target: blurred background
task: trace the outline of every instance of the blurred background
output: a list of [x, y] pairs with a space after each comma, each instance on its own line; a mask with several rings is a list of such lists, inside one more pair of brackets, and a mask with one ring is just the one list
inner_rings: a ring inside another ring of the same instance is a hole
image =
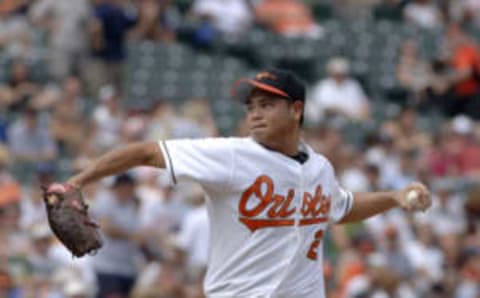
[[1, 0], [0, 5], [0, 297], [77, 298], [95, 297], [118, 298], [202, 297], [202, 281], [207, 262], [209, 228], [202, 191], [195, 186], [171, 189], [161, 172], [142, 167], [87, 187], [84, 192], [93, 213], [101, 223], [106, 246], [94, 256], [74, 260], [50, 233], [41, 199], [40, 186], [65, 178], [84, 167], [93, 158], [110, 149], [138, 140], [244, 135], [243, 108], [229, 98], [233, 81], [267, 67], [279, 67], [292, 70], [309, 85], [304, 138], [332, 161], [341, 184], [354, 192], [401, 188], [417, 179], [433, 189], [433, 207], [425, 213], [408, 214], [396, 209], [358, 224], [334, 227], [324, 241], [324, 267], [313, 273], [324, 274], [329, 298], [390, 297], [480, 298], [480, 24], [480, 0], [171, 0]]

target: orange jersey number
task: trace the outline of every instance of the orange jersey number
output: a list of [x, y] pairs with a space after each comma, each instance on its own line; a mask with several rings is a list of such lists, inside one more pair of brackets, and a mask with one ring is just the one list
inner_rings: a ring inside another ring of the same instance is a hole
[[320, 245], [321, 241], [323, 237], [323, 230], [318, 230], [315, 234], [314, 239], [306, 256], [312, 260], [317, 260], [318, 256], [317, 254], [317, 250]]

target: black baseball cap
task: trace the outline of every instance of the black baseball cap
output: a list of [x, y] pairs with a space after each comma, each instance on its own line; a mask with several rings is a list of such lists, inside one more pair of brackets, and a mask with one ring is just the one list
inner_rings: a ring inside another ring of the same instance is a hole
[[306, 88], [303, 82], [295, 76], [292, 72], [278, 69], [272, 69], [258, 72], [254, 78], [243, 78], [236, 81], [233, 86], [232, 90], [232, 94], [234, 98], [242, 102], [246, 101], [250, 95], [252, 90], [256, 88], [275, 94], [294, 101], [300, 101], [305, 102]]

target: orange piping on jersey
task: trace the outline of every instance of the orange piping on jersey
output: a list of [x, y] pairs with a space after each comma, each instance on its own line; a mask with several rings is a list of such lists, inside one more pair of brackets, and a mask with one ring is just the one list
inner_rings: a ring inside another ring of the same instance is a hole
[[240, 218], [239, 220], [244, 224], [253, 232], [257, 230], [257, 229], [271, 227], [284, 227], [293, 226], [294, 224], [294, 220], [292, 219], [281, 220], [258, 219]]
[[320, 218], [315, 218], [301, 219], [300, 221], [300, 226], [307, 225], [317, 224], [329, 221], [327, 217], [322, 217]]

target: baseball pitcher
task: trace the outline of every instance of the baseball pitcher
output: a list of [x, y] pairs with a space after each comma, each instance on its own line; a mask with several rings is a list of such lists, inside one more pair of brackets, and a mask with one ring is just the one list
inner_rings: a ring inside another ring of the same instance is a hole
[[137, 166], [151, 166], [167, 170], [171, 184], [175, 185], [186, 181], [199, 183], [206, 192], [211, 231], [208, 271], [204, 283], [205, 295], [212, 298], [239, 297], [251, 298], [256, 297], [325, 297], [322, 264], [323, 237], [328, 227], [334, 224], [360, 221], [395, 207], [401, 207], [409, 211], [426, 210], [431, 204], [430, 194], [425, 185], [414, 183], [399, 191], [364, 193], [352, 193], [338, 185], [331, 163], [323, 156], [314, 152], [310, 146], [301, 140], [301, 136], [305, 99], [305, 86], [291, 73], [279, 69], [258, 73], [255, 78], [238, 80], [234, 86], [233, 91], [235, 98], [242, 101], [247, 109], [246, 119], [250, 136], [243, 138], [225, 138], [169, 140], [134, 143], [107, 153], [63, 184], [55, 184], [46, 190], [46, 195], [60, 197], [68, 195], [69, 190], [78, 190], [88, 184], [105, 177], [123, 172]]

